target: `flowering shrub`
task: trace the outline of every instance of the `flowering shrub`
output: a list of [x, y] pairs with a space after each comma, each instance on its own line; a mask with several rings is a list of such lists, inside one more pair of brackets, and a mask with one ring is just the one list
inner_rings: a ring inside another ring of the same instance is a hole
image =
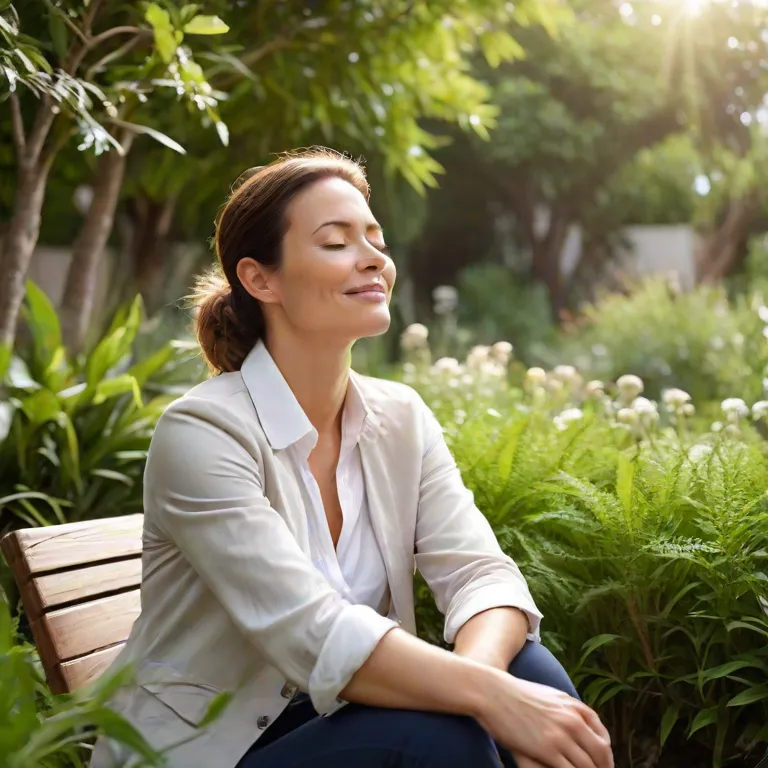
[[730, 301], [722, 288], [703, 287], [682, 294], [662, 280], [646, 282], [628, 295], [610, 294], [585, 310], [581, 318], [571, 327], [564, 342], [558, 347], [539, 351], [541, 358], [548, 361], [568, 359], [596, 378], [615, 379], [629, 370], [643, 379], [647, 391], [655, 398], [665, 389], [679, 387], [690, 393], [697, 402], [720, 400], [735, 394], [745, 399], [755, 400], [765, 395], [762, 381], [768, 357], [768, 343], [765, 336], [768, 312], [760, 295]]
[[[439, 417], [466, 481], [506, 551], [519, 562], [544, 613], [544, 642], [562, 658], [587, 702], [599, 709], [611, 731], [619, 766], [717, 765], [756, 754], [768, 739], [768, 574], [768, 461], [759, 431], [768, 415], [768, 403], [725, 398], [715, 424], [697, 415], [693, 397], [680, 387], [665, 389], [658, 402], [646, 396], [644, 379], [630, 373], [611, 381], [585, 380], [574, 367], [530, 368], [518, 387], [505, 374], [512, 353], [508, 344], [495, 347], [507, 354], [502, 360], [492, 347], [473, 350], [465, 361], [431, 360], [426, 329], [408, 328], [402, 338], [409, 358], [401, 376], [418, 389]], [[419, 603], [420, 632], [434, 641], [440, 637], [440, 620], [422, 588]]]

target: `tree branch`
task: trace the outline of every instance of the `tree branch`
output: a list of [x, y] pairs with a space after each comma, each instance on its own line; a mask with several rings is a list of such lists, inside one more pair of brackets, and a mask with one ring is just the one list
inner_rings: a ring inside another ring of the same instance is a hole
[[88, 81], [92, 80], [94, 75], [106, 65], [116, 60], [124, 55], [134, 48], [141, 40], [153, 36], [149, 30], [143, 30], [117, 49], [106, 54], [89, 67], [84, 75], [84, 79]]
[[90, 37], [93, 23], [102, 3], [102, 0], [92, 0], [83, 21], [83, 26], [86, 36]]
[[107, 30], [94, 37], [88, 39], [78, 50], [71, 53], [63, 69], [70, 75], [74, 75], [87, 54], [109, 39], [122, 34], [131, 34], [138, 35], [145, 31], [138, 27], [132, 26], [119, 26]]
[[26, 147], [26, 140], [23, 122], [18, 95], [13, 91], [10, 95], [11, 122], [13, 143], [17, 153], [19, 163], [21, 164]]

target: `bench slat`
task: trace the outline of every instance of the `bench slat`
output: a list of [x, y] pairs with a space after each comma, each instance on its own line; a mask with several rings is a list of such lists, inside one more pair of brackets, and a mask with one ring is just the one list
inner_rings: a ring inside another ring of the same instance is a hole
[[140, 555], [142, 548], [142, 536], [143, 514], [123, 517], [81, 522], [63, 525], [21, 530], [8, 535], [3, 542], [3, 550], [17, 578], [87, 564]]
[[123, 649], [124, 643], [94, 652], [84, 657], [62, 663], [59, 667], [60, 674], [68, 691], [73, 691], [91, 682], [100, 676], [109, 666]]
[[40, 613], [53, 609], [66, 603], [82, 602], [95, 599], [108, 593], [121, 591], [139, 587], [141, 580], [141, 557], [135, 557], [127, 560], [92, 566], [75, 570], [43, 575], [32, 579], [32, 586], [39, 600]]
[[44, 615], [39, 621], [44, 632], [35, 632], [35, 638], [39, 637], [38, 646], [42, 656], [46, 645], [45, 651], [49, 660], [53, 662], [64, 662], [125, 641], [130, 633], [132, 627], [140, 612], [140, 590], [125, 593], [54, 611]]

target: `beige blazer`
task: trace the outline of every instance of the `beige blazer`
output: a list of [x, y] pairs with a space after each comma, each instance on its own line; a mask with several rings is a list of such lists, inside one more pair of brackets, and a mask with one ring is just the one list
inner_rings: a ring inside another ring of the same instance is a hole
[[[168, 750], [169, 768], [233, 768], [251, 745], [280, 714], [298, 689], [309, 693], [318, 712], [327, 716], [344, 704], [339, 695], [391, 624], [415, 633], [413, 580], [415, 565], [425, 577], [446, 620], [446, 640], [452, 642], [458, 629], [473, 615], [496, 606], [517, 606], [527, 613], [535, 640], [541, 618], [517, 565], [502, 552], [487, 521], [475, 506], [444, 440], [425, 446], [431, 412], [414, 390], [397, 383], [352, 375], [364, 402], [367, 424], [360, 446], [371, 519], [384, 559], [392, 598], [391, 617], [383, 617], [367, 606], [348, 604], [330, 585], [310, 561], [306, 514], [294, 478], [280, 461], [280, 447], [270, 445], [254, 405], [268, 395], [252, 354], [241, 372], [220, 375], [198, 386], [169, 407], [157, 425], [146, 468], [142, 612], [115, 666], [132, 663], [136, 670], [136, 683], [119, 691], [113, 704], [158, 749]], [[110, 768], [131, 756], [102, 738], [94, 750], [91, 768]], [[196, 728], [214, 696], [221, 691], [234, 692], [232, 703], [212, 726], [201, 731]]]

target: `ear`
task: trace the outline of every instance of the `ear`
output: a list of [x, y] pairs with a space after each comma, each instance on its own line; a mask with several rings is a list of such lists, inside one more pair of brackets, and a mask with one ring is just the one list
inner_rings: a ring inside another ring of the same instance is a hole
[[258, 301], [265, 304], [275, 304], [280, 302], [276, 293], [270, 288], [269, 283], [275, 281], [275, 273], [252, 258], [243, 258], [238, 263], [236, 269], [237, 276], [245, 290]]

